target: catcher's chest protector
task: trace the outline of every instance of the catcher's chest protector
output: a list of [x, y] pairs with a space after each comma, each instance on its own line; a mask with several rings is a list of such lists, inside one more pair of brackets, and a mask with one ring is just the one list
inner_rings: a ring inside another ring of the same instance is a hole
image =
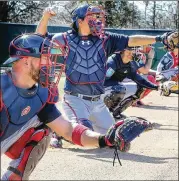
[[6, 132], [5, 137], [1, 137], [1, 141], [11, 135], [17, 130], [25, 124], [33, 117], [39, 112], [42, 107], [46, 102], [48, 97], [48, 89], [44, 88], [40, 86], [36, 86], [33, 88], [28, 90], [15, 87], [10, 76], [11, 75], [3, 74], [1, 76], [1, 88], [3, 108], [1, 112], [0, 111], [1, 120], [1, 124], [2, 132], [6, 131], [7, 125], [9, 127], [11, 127], [9, 132], [9, 133]]
[[120, 66], [120, 62], [117, 61], [117, 69], [114, 74], [115, 78], [116, 76], [120, 83], [121, 82], [127, 77], [127, 76], [131, 74], [131, 64], [130, 63], [126, 64], [123, 64], [122, 61]]
[[178, 58], [174, 56], [176, 55], [173, 54], [173, 52], [168, 52], [167, 55], [166, 53], [162, 59], [162, 63], [163, 67], [162, 70], [164, 71], [165, 70], [169, 70], [167, 69], [173, 68], [177, 66], [178, 66]]
[[106, 58], [105, 51], [103, 47], [103, 41], [105, 40], [100, 39], [97, 37], [93, 36], [89, 36], [85, 39], [72, 32], [68, 32], [65, 37], [66, 39], [67, 44], [69, 48], [69, 52], [68, 56], [66, 60], [66, 75], [67, 77], [72, 83], [77, 84], [85, 84], [98, 83], [104, 81], [105, 77], [106, 69]]

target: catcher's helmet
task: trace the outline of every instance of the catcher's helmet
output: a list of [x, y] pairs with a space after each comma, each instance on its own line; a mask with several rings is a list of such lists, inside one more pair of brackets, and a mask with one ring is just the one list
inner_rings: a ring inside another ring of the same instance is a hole
[[9, 48], [9, 50], [10, 58], [4, 62], [4, 65], [12, 63], [16, 61], [25, 57], [35, 57], [40, 59], [39, 68], [39, 82], [43, 87], [47, 87], [48, 88], [50, 93], [49, 96], [48, 102], [50, 103], [54, 103], [57, 101], [58, 91], [58, 84], [60, 80], [62, 73], [65, 69], [65, 65], [58, 62], [57, 59], [58, 56], [65, 56], [66, 54], [65, 47], [60, 44], [61, 43], [52, 42], [42, 36], [38, 34], [22, 34], [11, 41]]
[[168, 45], [169, 49], [174, 50], [175, 48], [179, 48], [179, 33], [177, 32], [173, 32], [175, 33], [171, 33], [168, 38]]
[[[38, 34], [22, 34], [11, 41], [9, 47], [9, 52], [10, 58], [8, 59], [3, 63], [4, 65], [12, 63], [24, 57], [33, 57], [40, 58], [41, 56], [41, 48], [44, 41], [44, 37]], [[51, 43], [49, 42], [48, 42], [49, 45]], [[45, 42], [47, 43], [47, 41]]]
[[[72, 19], [73, 23], [76, 23], [77, 21], [79, 19], [84, 19], [86, 15], [88, 9], [90, 5], [86, 4], [88, 5], [84, 5], [79, 7], [72, 11]], [[78, 28], [78, 25], [76, 24], [77, 26]]]

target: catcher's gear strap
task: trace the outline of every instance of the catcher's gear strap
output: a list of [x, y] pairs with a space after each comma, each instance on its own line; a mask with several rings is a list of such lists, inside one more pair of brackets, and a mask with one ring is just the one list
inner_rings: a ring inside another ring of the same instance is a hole
[[72, 139], [73, 143], [78, 145], [83, 146], [81, 143], [81, 137], [82, 133], [88, 129], [88, 128], [82, 125], [77, 125], [73, 130], [72, 135]]
[[100, 134], [98, 141], [100, 149], [101, 148], [103, 148], [107, 146], [105, 140], [105, 136], [103, 135], [102, 137]]
[[124, 97], [126, 93], [126, 87], [122, 84], [116, 84], [118, 85], [114, 85], [108, 90], [110, 90], [110, 94], [107, 94], [104, 98], [104, 102], [108, 108], [112, 108], [116, 106]]
[[107, 135], [100, 135], [98, 140], [99, 142], [99, 147], [101, 148], [105, 148], [103, 147], [108, 146], [110, 147], [114, 146], [115, 132], [118, 127], [124, 123], [124, 121], [122, 120], [119, 121], [114, 124], [114, 125], [109, 128], [106, 134]]
[[29, 177], [31, 173], [34, 169], [37, 164], [44, 154], [50, 142], [49, 129], [43, 128], [45, 129], [35, 130], [34, 128], [30, 128], [16, 143], [13, 144], [6, 154], [7, 155], [16, 160], [13, 160], [14, 163], [17, 160], [16, 164], [12, 165], [9, 166], [8, 170], [3, 177], [8, 179], [9, 180], [28, 180]]
[[2, 97], [2, 93], [0, 89], [0, 119], [1, 117], [0, 126], [0, 136], [2, 136], [6, 128], [9, 123], [9, 116], [6, 106], [5, 107]]
[[134, 96], [131, 96], [125, 99], [118, 104], [112, 111], [114, 118], [116, 118], [117, 119], [120, 114], [133, 104], [137, 99], [138, 101], [138, 98]]

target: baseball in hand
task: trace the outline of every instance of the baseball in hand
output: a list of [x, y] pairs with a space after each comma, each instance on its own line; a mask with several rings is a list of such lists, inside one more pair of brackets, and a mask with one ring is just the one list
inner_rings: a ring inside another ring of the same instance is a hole
[[49, 7], [45, 9], [43, 14], [45, 15], [43, 16], [50, 16], [48, 17], [56, 16], [56, 13], [54, 9], [55, 8]]
[[52, 10], [51, 9], [50, 13], [53, 17], [54, 16], [57, 14]]

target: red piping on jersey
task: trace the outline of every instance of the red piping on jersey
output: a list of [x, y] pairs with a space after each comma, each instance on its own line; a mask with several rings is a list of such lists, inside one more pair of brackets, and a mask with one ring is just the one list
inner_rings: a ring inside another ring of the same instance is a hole
[[75, 116], [77, 123], [78, 121], [78, 120], [75, 110], [71, 107], [73, 106], [69, 106], [71, 105], [66, 101], [65, 96], [64, 94], [64, 99], [63, 97], [65, 104], [66, 102], [66, 104], [71, 110]]

